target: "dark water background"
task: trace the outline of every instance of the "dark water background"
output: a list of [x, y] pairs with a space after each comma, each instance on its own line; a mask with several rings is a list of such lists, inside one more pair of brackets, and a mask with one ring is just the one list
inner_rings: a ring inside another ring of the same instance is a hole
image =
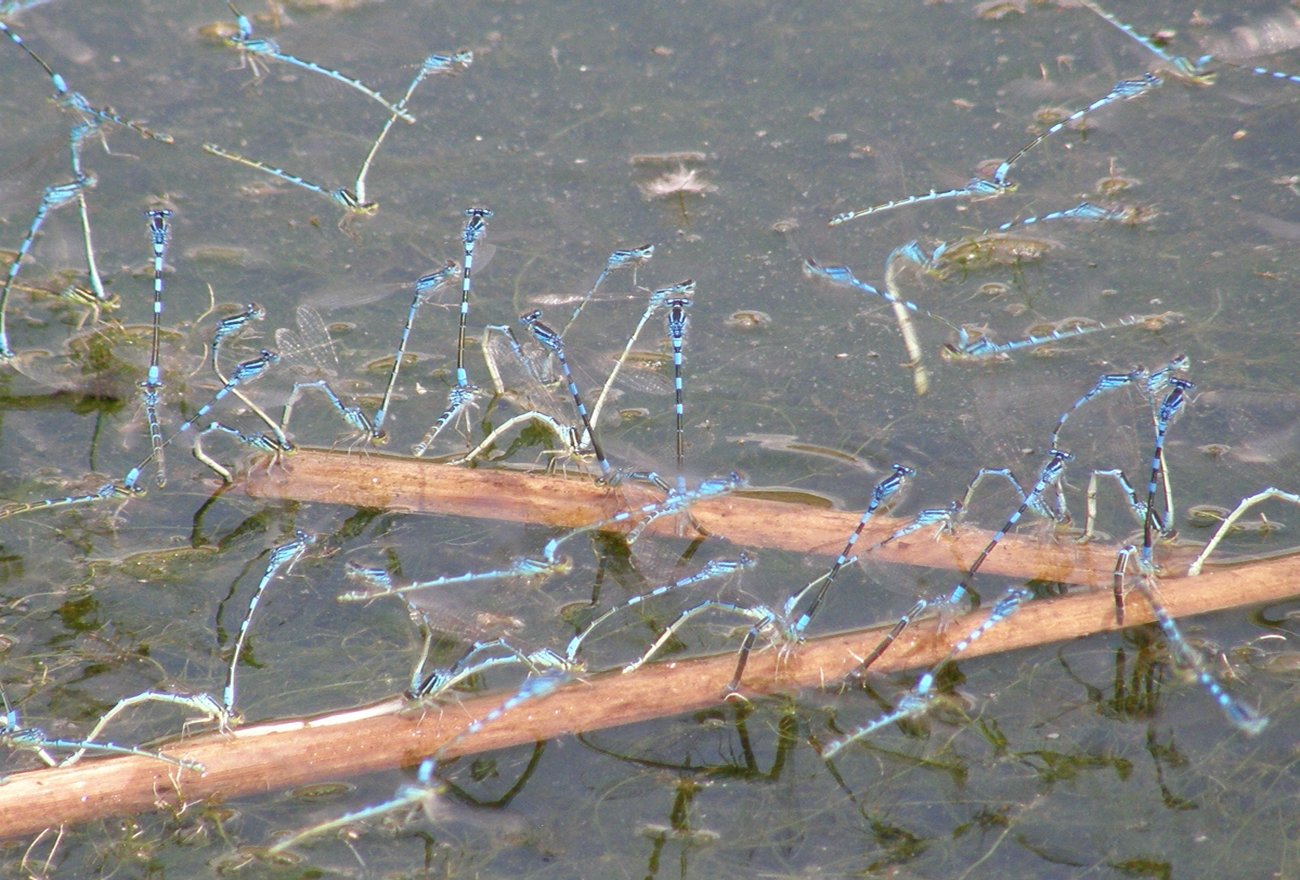
[[[101, 268], [131, 330], [98, 335], [124, 365], [90, 395], [84, 378], [54, 375], [79, 316], [17, 293], [9, 309], [13, 345], [55, 353], [25, 373], [0, 373], [0, 487], [15, 502], [88, 491], [137, 462], [148, 445], [138, 398], [150, 301], [145, 209], [163, 202], [176, 210], [167, 282], [166, 415], [173, 427], [217, 387], [202, 361], [213, 322], [208, 303], [265, 305], [261, 338], [231, 346], [232, 357], [250, 358], [306, 302], [332, 322], [349, 392], [375, 397], [409, 302], [409, 282], [460, 253], [464, 207], [493, 209], [470, 322], [510, 323], [538, 297], [586, 291], [613, 248], [657, 243], [642, 286], [698, 281], [688, 346], [688, 461], [692, 479], [740, 468], [754, 484], [823, 493], [856, 510], [895, 460], [921, 471], [898, 513], [946, 504], [982, 464], [1034, 474], [1055, 417], [1103, 374], [1189, 355], [1199, 395], [1170, 435], [1169, 454], [1179, 505], [1224, 504], [1270, 484], [1295, 490], [1299, 86], [1226, 70], [1210, 88], [1176, 82], [1088, 117], [1085, 131], [1061, 131], [1015, 166], [1018, 194], [985, 202], [919, 205], [827, 229], [832, 213], [962, 183], [1030, 138], [1040, 109], [1078, 109], [1155, 64], [1148, 52], [1084, 9], [1036, 6], [989, 21], [973, 3], [369, 3], [348, 10], [288, 8], [277, 29], [261, 4], [244, 9], [285, 51], [345, 70], [396, 98], [429, 52], [473, 48], [476, 63], [459, 77], [428, 80], [411, 103], [417, 125], [397, 125], [368, 180], [380, 212], [341, 234], [330, 202], [199, 150], [209, 140], [332, 187], [350, 182], [384, 119], [382, 107], [333, 81], [276, 63], [258, 83], [203, 27], [233, 18], [221, 2], [58, 2], [8, 19], [80, 92], [177, 138], [170, 148], [117, 129], [84, 154], [100, 183], [88, 196]], [[848, 692], [807, 693], [560, 741], [444, 768], [457, 790], [438, 820], [382, 821], [346, 844], [331, 838], [300, 849], [300, 864], [247, 866], [249, 876], [1285, 877], [1297, 872], [1294, 602], [1189, 621], [1234, 692], [1274, 717], [1258, 739], [1235, 734], [1203, 692], [1174, 672], [1157, 631], [1137, 630], [960, 665], [970, 712], [887, 732], [827, 766], [807, 743], [875, 716], [914, 679], [911, 673]], [[547, 530], [222, 496], [178, 443], [169, 453], [171, 483], [113, 516], [103, 505], [45, 512], [0, 523], [0, 679], [27, 722], [73, 737], [119, 698], [153, 687], [220, 692], [231, 642], [271, 548], [300, 528], [329, 537], [334, 557], [309, 556], [265, 595], [241, 672], [241, 708], [250, 721], [349, 706], [401, 690], [418, 646], [400, 606], [338, 606], [344, 561], [396, 561], [411, 578], [497, 567], [552, 537]], [[1101, 333], [995, 365], [952, 365], [935, 357], [948, 329], [920, 321], [932, 388], [919, 397], [889, 310], [801, 277], [802, 258], [847, 265], [878, 286], [888, 251], [913, 238], [929, 245], [1086, 200], [1151, 208], [1157, 216], [1138, 226], [1057, 223], [1014, 234], [1049, 253], [940, 280], [906, 274], [902, 293], [937, 313], [1014, 338], [1039, 321], [1177, 311], [1169, 327]], [[241, 848], [388, 797], [408, 772], [353, 779], [343, 792], [279, 794], [95, 824], [62, 837], [49, 876], [207, 876], [242, 863]], [[41, 70], [1, 40], [0, 183], [3, 245], [16, 250], [45, 186], [67, 180], [66, 115], [52, 107]], [[1252, 34], [1274, 40], [1252, 63], [1297, 69], [1300, 23], [1282, 3], [1145, 4], [1125, 12], [1140, 30], [1174, 29], [1173, 52], [1240, 51]], [[1118, 463], [1143, 483], [1149, 431], [1145, 406], [1116, 395], [1069, 422], [1071, 507], [1081, 509], [1087, 467]], [[409, 448], [441, 409], [453, 366], [454, 308], [423, 312], [391, 424], [394, 450]], [[573, 575], [525, 594], [497, 585], [473, 596], [485, 609], [520, 617], [537, 643], [568, 638], [560, 607], [591, 595], [598, 562], [584, 550]], [[845, 579], [823, 624], [890, 619], [945, 584], [943, 574], [866, 572]], [[619, 406], [650, 415], [605, 421], [600, 435], [617, 464], [673, 470], [671, 399], [631, 392]], [[575, 362], [599, 376], [641, 310], [639, 300], [594, 303], [568, 340]], [[19, 281], [84, 267], [75, 206], [51, 216]], [[674, 545], [639, 548], [636, 570], [610, 562], [603, 588], [609, 602], [678, 576]], [[771, 603], [814, 576], [825, 561], [768, 551], [742, 587]], [[689, 166], [709, 191], [647, 198], [639, 188], [678, 165], [633, 163], [633, 156], [699, 152]], [[1288, 547], [1296, 510], [1271, 507], [1278, 529], [1234, 538], [1228, 553], [1273, 553]], [[315, 400], [294, 416], [298, 440], [328, 447], [343, 427]], [[126, 743], [176, 731], [175, 712], [144, 709], [113, 735]], [[49, 837], [3, 845], [6, 875], [39, 874]], [[685, 634], [685, 651], [727, 650], [735, 631], [705, 624]], [[600, 651], [635, 655], [653, 633], [649, 622], [602, 643]], [[996, 528], [1016, 502], [993, 490], [970, 517]], [[291, 382], [281, 370], [249, 392], [268, 407], [283, 401]], [[1101, 528], [1122, 537], [1134, 524], [1111, 496]], [[782, 448], [777, 434], [857, 460]], [[480, 685], [509, 689], [519, 678], [508, 670]], [[746, 310], [771, 316], [757, 327], [733, 318]], [[641, 347], [656, 348], [663, 326], [656, 318]], [[1108, 201], [1102, 190], [1120, 177], [1131, 186]], [[626, 272], [605, 289], [630, 291]], [[474, 351], [470, 377], [487, 379]], [[531, 464], [537, 445], [511, 455]]]

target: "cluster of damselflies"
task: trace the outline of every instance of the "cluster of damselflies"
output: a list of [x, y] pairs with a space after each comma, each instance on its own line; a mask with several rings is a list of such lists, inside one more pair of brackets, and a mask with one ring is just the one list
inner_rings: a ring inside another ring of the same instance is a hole
[[395, 103], [387, 101], [379, 92], [352, 76], [284, 52], [274, 40], [254, 36], [251, 20], [230, 1], [229, 6], [237, 21], [237, 33], [226, 38], [227, 45], [239, 51], [243, 62], [259, 77], [262, 65], [272, 61], [287, 64], [316, 73], [348, 86], [382, 106], [388, 113], [385, 123], [363, 160], [353, 185], [328, 188], [289, 171], [210, 143], [202, 145], [206, 152], [255, 169], [328, 199], [345, 212], [341, 221], [344, 225], [353, 216], [375, 214], [379, 205], [367, 198], [367, 177], [379, 150], [396, 122], [415, 123], [415, 117], [408, 111], [409, 102], [422, 82], [430, 76], [452, 74], [467, 68], [473, 61], [473, 53], [467, 50], [451, 54], [432, 54], [424, 60], [402, 97]]
[[[1130, 567], [1136, 568], [1136, 583], [1179, 663], [1192, 669], [1196, 678], [1235, 727], [1251, 735], [1263, 729], [1268, 720], [1228, 692], [1197, 650], [1190, 646], [1158, 597], [1153, 549], [1157, 540], [1173, 531], [1174, 508], [1166, 470], [1165, 447], [1168, 430], [1190, 400], [1194, 385], [1184, 377], [1188, 362], [1181, 357], [1160, 370], [1105, 374], [1061, 416], [1050, 439], [1050, 455], [1034, 485], [1026, 491], [1005, 469], [981, 470], [964, 499], [949, 508], [923, 511], [907, 530], [935, 522], [948, 529], [982, 478], [996, 475], [1011, 480], [1024, 500], [969, 567], [965, 578], [941, 602], [950, 604], [969, 596], [972, 578], [1003, 537], [1028, 510], [1060, 523], [1069, 522], [1059, 487], [1071, 455], [1060, 448], [1060, 433], [1073, 412], [1098, 396], [1121, 389], [1137, 389], [1150, 405], [1154, 432], [1151, 468], [1144, 498], [1121, 468], [1095, 469], [1089, 475], [1088, 506], [1083, 535], [1090, 538], [1095, 516], [1099, 478], [1114, 479], [1143, 531], [1140, 545], [1126, 544], [1118, 553], [1113, 580], [1117, 621], [1123, 623], [1125, 589]], [[1017, 163], [1051, 136], [1109, 105], [1140, 98], [1163, 84], [1166, 74], [1201, 85], [1214, 81], [1216, 64], [1299, 85], [1300, 76], [1260, 67], [1241, 66], [1203, 56], [1194, 61], [1169, 53], [1165, 48], [1089, 0], [1082, 4], [1153, 53], [1163, 69], [1118, 82], [1108, 93], [1050, 125], [994, 168], [990, 176], [976, 176], [963, 186], [897, 198], [862, 209], [840, 213], [829, 219], [831, 227], [907, 206], [954, 199], [988, 199], [1016, 192], [1017, 184], [1010, 176]], [[883, 293], [843, 266], [822, 266], [808, 259], [805, 274], [862, 292], [893, 304], [905, 336], [908, 315], [922, 315], [949, 325], [956, 339], [945, 346], [945, 356], [963, 359], [1001, 357], [1011, 352], [1102, 330], [1164, 322], [1171, 315], [1128, 316], [1117, 321], [1085, 323], [998, 344], [898, 296], [889, 283]], [[922, 714], [937, 695], [938, 673], [991, 629], [1009, 619], [1033, 594], [1018, 584], [1007, 589], [980, 624], [956, 642], [948, 656], [919, 679], [894, 710], [827, 743], [821, 751], [827, 757], [893, 723]], [[1072, 207], [1006, 223], [970, 239], [941, 243], [928, 253], [915, 241], [891, 251], [885, 277], [891, 280], [899, 261], [939, 275], [947, 272], [958, 253], [1008, 230], [1062, 220], [1136, 222], [1142, 213], [1133, 207], [1107, 208], [1087, 202]], [[1300, 503], [1297, 494], [1271, 486], [1241, 501], [1188, 570], [1194, 576], [1240, 516], [1253, 505], [1271, 499]], [[927, 602], [922, 599], [885, 638], [886, 645]], [[855, 532], [828, 575], [827, 582], [848, 559], [856, 538]], [[866, 657], [865, 666], [881, 655], [879, 648]], [[1056, 487], [1055, 503], [1049, 503], [1048, 492]], [[891, 480], [899, 480], [904, 472], [900, 465]], [[1164, 489], [1160, 505], [1156, 499], [1160, 487]]]
[[[371, 409], [342, 387], [330, 329], [314, 308], [299, 307], [294, 323], [275, 332], [275, 348], [223, 368], [221, 351], [266, 311], [253, 303], [218, 321], [209, 340], [217, 390], [178, 425], [167, 401], [162, 348], [166, 262], [174, 213], [161, 205], [146, 212], [153, 295], [150, 361], [139, 383], [148, 439], [142, 458], [121, 477], [87, 493], [16, 503], [0, 511], [0, 518], [102, 501], [127, 502], [143, 494], [146, 471], [164, 488], [166, 451], [184, 439], [226, 481], [232, 472], [203, 449], [205, 437], [229, 437], [276, 460], [295, 452], [290, 416], [305, 396], [319, 395], [357, 443], [387, 443], [403, 367], [421, 307], [460, 280], [454, 376], [441, 409], [411, 452], [422, 457], [483, 401], [514, 395], [522, 412], [467, 445], [457, 462], [482, 460], [520, 423], [535, 422], [551, 432], [565, 461], [594, 462], [598, 479], [616, 493], [625, 481], [647, 482], [662, 496], [560, 534], [532, 553], [494, 569], [402, 580], [386, 568], [350, 563], [347, 576], [359, 585], [337, 597], [343, 602], [401, 601], [424, 635], [405, 695], [415, 703], [435, 701], [505, 665], [525, 670], [525, 682], [500, 707], [469, 726], [466, 736], [588, 671], [587, 648], [614, 623], [697, 591], [701, 584], [737, 580], [758, 561], [748, 553], [708, 560], [691, 571], [594, 612], [564, 645], [535, 646], [482, 625], [456, 623], [438, 597], [452, 587], [494, 581], [559, 579], [572, 570], [571, 541], [597, 531], [621, 531], [630, 547], [660, 518], [688, 519], [693, 505], [743, 489], [746, 481], [734, 473], [691, 482], [687, 466], [687, 332], [697, 286], [689, 280], [651, 289], [638, 286], [636, 272], [654, 258], [654, 245], [616, 249], [566, 320], [554, 324], [538, 309], [521, 315], [517, 324], [486, 324], [482, 334], [486, 378], [474, 379], [466, 356], [474, 267], [494, 212], [477, 206], [466, 210], [459, 257], [416, 279], [379, 405]], [[894, 506], [918, 469], [898, 463], [873, 488], [864, 511], [828, 570], [777, 602], [759, 603], [718, 591], [681, 605], [642, 651], [608, 667], [630, 674], [667, 650], [698, 617], [723, 614], [743, 621], [736, 666], [725, 695], [741, 693], [748, 659], [763, 640], [796, 651], [845, 570], [880, 548], [926, 528], [941, 534], [958, 529], [985, 480], [1006, 481], [1020, 500], [950, 591], [917, 600], [859, 663], [865, 671], [920, 617], [981, 604], [975, 580], [986, 560], [1027, 514], [1061, 525], [1072, 522], [1062, 484], [1073, 459], [1062, 436], [1072, 415], [1103, 395], [1132, 394], [1150, 415], [1150, 471], [1132, 479], [1119, 468], [1091, 469], [1083, 537], [1092, 537], [1099, 481], [1114, 480], [1142, 535], [1118, 551], [1114, 574], [1115, 614], [1122, 623], [1130, 569], [1177, 661], [1190, 669], [1233, 726], [1249, 734], [1260, 731], [1268, 719], [1230, 693], [1165, 609], [1157, 590], [1156, 545], [1173, 531], [1175, 513], [1166, 457], [1168, 433], [1193, 398], [1185, 357], [1155, 368], [1103, 374], [1058, 419], [1046, 437], [1047, 454], [1035, 479], [1022, 483], [1008, 468], [980, 468], [961, 499], [921, 511], [902, 527], [863, 548], [858, 544], [876, 516]], [[301, 530], [271, 549], [234, 641], [221, 696], [148, 691], [120, 700], [83, 739], [56, 738], [22, 724], [6, 698], [2, 740], [52, 765], [73, 763], [87, 752], [148, 756], [197, 773], [202, 767], [162, 752], [100, 740], [106, 725], [133, 706], [154, 702], [179, 706], [224, 730], [239, 723], [237, 676], [256, 610], [268, 588], [314, 550], [318, 538]], [[670, 480], [652, 471], [617, 467], [600, 442], [600, 416], [643, 331], [657, 314], [671, 355], [675, 466]], [[0, 290], [0, 359], [17, 360], [5, 326], [6, 306], [49, 212], [76, 200], [81, 209], [89, 288], [77, 292], [97, 309], [115, 307], [97, 269], [85, 199], [97, 179], [82, 167], [82, 148], [108, 124], [128, 127], [147, 139], [170, 144], [174, 140], [90, 103], [10, 28], [0, 22], [0, 30], [46, 71], [61, 105], [72, 111], [70, 180], [47, 187]], [[943, 355], [960, 360], [989, 358], [1094, 333], [1168, 321], [1168, 313], [1057, 327], [1000, 343], [899, 296], [890, 280], [901, 266], [942, 274], [958, 259], [962, 242], [943, 243], [929, 250], [912, 241], [890, 253], [883, 292], [843, 267], [804, 261], [805, 275], [856, 290], [892, 305], [906, 337], [911, 317], [934, 319], [953, 331]], [[366, 191], [368, 170], [396, 121], [413, 122], [407, 104], [425, 77], [462, 70], [474, 60], [469, 52], [428, 57], [396, 103], [353, 77], [286, 53], [272, 40], [254, 37], [251, 21], [231, 3], [238, 31], [226, 41], [256, 73], [270, 61], [287, 64], [339, 81], [383, 106], [387, 117], [352, 186], [326, 188], [282, 169], [208, 143], [202, 149], [328, 198], [352, 216], [376, 210]], [[1142, 97], [1162, 84], [1166, 73], [1206, 83], [1214, 60], [1177, 57], [1090, 2], [1083, 4], [1158, 55], [1165, 70], [1118, 83], [1111, 91], [1051, 126], [999, 164], [990, 177], [976, 177], [963, 187], [905, 197], [834, 217], [832, 225], [899, 208], [939, 200], [990, 198], [1014, 192], [1013, 167], [1044, 140], [1109, 105]], [[569, 329], [612, 274], [627, 269], [646, 305], [599, 393], [581, 374], [565, 341]], [[1024, 585], [1012, 585], [993, 601], [983, 618], [901, 697], [894, 709], [821, 745], [826, 758], [896, 722], [921, 716], [939, 696], [941, 672], [992, 629], [1003, 625], [1034, 596]], [[403, 787], [393, 798], [278, 842], [276, 852], [334, 828], [425, 801], [435, 793], [436, 755], [421, 763], [417, 784]], [[1052, 222], [1134, 222], [1135, 209], [1085, 203], [994, 227], [985, 236]], [[251, 383], [274, 373], [293, 374], [292, 388], [277, 419], [246, 395]], [[1242, 501], [1191, 567], [1194, 574], [1247, 507], [1272, 498], [1300, 504], [1297, 494], [1271, 487]], [[433, 640], [449, 632], [463, 633], [464, 649], [450, 664], [430, 663]], [[220, 422], [214, 412], [232, 396], [260, 421], [252, 430]], [[1253, 73], [1300, 83], [1296, 76], [1247, 67]]]

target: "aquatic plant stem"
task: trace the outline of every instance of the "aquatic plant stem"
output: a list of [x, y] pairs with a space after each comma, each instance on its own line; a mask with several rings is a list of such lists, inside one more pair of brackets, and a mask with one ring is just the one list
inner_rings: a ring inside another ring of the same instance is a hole
[[[663, 499], [662, 491], [629, 480], [614, 488], [585, 479], [497, 469], [475, 469], [436, 464], [421, 460], [373, 453], [364, 456], [305, 448], [269, 471], [260, 467], [232, 489], [246, 491], [251, 497], [402, 510], [573, 528], [611, 517], [614, 513]], [[691, 505], [691, 514], [703, 528], [737, 546], [786, 550], [834, 557], [859, 521], [860, 513], [763, 498], [761, 490], [740, 491]], [[1091, 586], [1111, 582], [1117, 546], [1095, 544], [1079, 545], [1066, 540], [1057, 543], [1010, 534], [981, 568], [984, 572]], [[960, 528], [956, 535], [933, 541], [923, 535], [872, 551], [877, 559], [951, 570], [964, 570], [987, 544], [991, 533], [975, 528]], [[877, 515], [862, 535], [863, 548], [885, 538], [905, 524], [903, 520]], [[673, 517], [664, 517], [649, 526], [648, 534], [673, 535], [678, 527]], [[864, 480], [862, 490], [865, 497], [873, 481]]]
[[[156, 761], [133, 757], [81, 761], [78, 765], [12, 774], [0, 788], [0, 839], [30, 834], [50, 826], [160, 808], [173, 809], [211, 797], [229, 798], [416, 763], [457, 738], [471, 723], [497, 707], [509, 693], [470, 698], [422, 713], [399, 713], [406, 701], [395, 698], [360, 708], [239, 728], [231, 734], [216, 733], [168, 745], [167, 754], [203, 763], [204, 774], [159, 765]], [[653, 663], [628, 676], [614, 671], [576, 681], [452, 744], [448, 757], [691, 712], [717, 704], [735, 669], [734, 651], [689, 661]], [[1300, 556], [1206, 572], [1197, 578], [1164, 577], [1162, 584], [1170, 614], [1177, 618], [1281, 599], [1293, 595], [1300, 580]], [[800, 688], [836, 685], [879, 640], [886, 625], [811, 640], [783, 658], [775, 649], [756, 653], [742, 686], [750, 696], [784, 693]], [[996, 627], [964, 653], [966, 659], [1116, 630], [1110, 589], [1092, 589], [1062, 598], [1030, 602], [1019, 611], [1016, 627]], [[952, 643], [987, 614], [977, 612], [939, 632], [931, 620], [906, 631], [873, 668], [874, 675], [930, 666], [947, 655]], [[1148, 608], [1134, 600], [1125, 623], [1135, 627], [1153, 621]], [[1080, 573], [1072, 546], [1056, 570]], [[961, 541], [979, 546], [989, 535], [970, 528]], [[1109, 572], [1098, 572], [1091, 586], [1109, 587]], [[722, 520], [734, 534], [742, 518], [734, 513]], [[366, 472], [375, 473], [374, 460], [354, 456]], [[1008, 551], [1004, 558], [1029, 558], [1028, 552]], [[1097, 548], [1084, 556], [1111, 554], [1114, 548]], [[728, 499], [743, 509], [746, 499]]]

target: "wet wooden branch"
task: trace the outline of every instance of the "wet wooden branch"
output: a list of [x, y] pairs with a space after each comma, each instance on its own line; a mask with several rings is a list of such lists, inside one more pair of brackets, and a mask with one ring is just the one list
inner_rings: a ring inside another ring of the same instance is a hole
[[[661, 500], [663, 494], [643, 484], [627, 482], [614, 489], [596, 484], [589, 476], [566, 477], [513, 471], [445, 466], [406, 457], [304, 450], [286, 459], [285, 468], [259, 469], [240, 486], [252, 497], [391, 509], [567, 527], [586, 525], [627, 509]], [[834, 557], [859, 521], [861, 511], [849, 512], [767, 499], [760, 490], [745, 490], [725, 497], [703, 501], [690, 508], [700, 525], [740, 547], [777, 549]], [[1110, 579], [1116, 547], [1047, 543], [1040, 539], [1009, 535], [981, 569], [987, 573], [1092, 586]], [[881, 550], [879, 559], [941, 569], [963, 570], [985, 546], [991, 534], [980, 529], [964, 528], [953, 538], [933, 542], [925, 532]], [[862, 548], [889, 535], [903, 524], [902, 520], [878, 515], [863, 535]], [[676, 517], [665, 517], [650, 526], [650, 533], [672, 534]], [[868, 498], [874, 482], [864, 477], [861, 495]]]
[[[84, 760], [75, 766], [13, 774], [0, 789], [0, 838], [31, 834], [45, 827], [152, 809], [181, 809], [181, 805], [213, 797], [228, 798], [414, 764], [460, 735], [474, 718], [481, 718], [508, 696], [496, 693], [421, 713], [403, 713], [397, 699], [354, 710], [249, 727], [228, 735], [214, 734], [173, 744], [167, 754], [203, 762], [207, 771], [201, 775], [137, 757]], [[614, 671], [573, 682], [553, 694], [524, 705], [449, 749], [448, 757], [689, 712], [717, 704], [734, 669], [734, 652], [706, 658], [649, 665], [628, 676]], [[811, 640], [782, 660], [774, 649], [753, 657], [743, 686], [746, 694], [757, 696], [838, 682], [879, 639], [881, 627]], [[1019, 612], [1014, 625], [995, 628], [968, 650], [971, 657], [1066, 640], [1115, 629], [1112, 599], [1107, 591], [1089, 591], [1064, 598], [1030, 603]], [[1187, 578], [1166, 580], [1164, 594], [1171, 612], [1179, 617], [1286, 598], [1300, 581], [1300, 559], [1289, 558]], [[941, 636], [929, 621], [904, 634], [873, 668], [875, 674], [929, 666], [945, 656], [951, 644], [983, 618], [978, 613], [954, 622]], [[1150, 622], [1151, 614], [1133, 600], [1127, 613], [1130, 626]]]

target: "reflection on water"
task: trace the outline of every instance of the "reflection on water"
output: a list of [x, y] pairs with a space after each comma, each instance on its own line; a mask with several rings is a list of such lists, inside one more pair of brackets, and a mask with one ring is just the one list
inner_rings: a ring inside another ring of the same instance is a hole
[[[108, 124], [81, 156], [100, 181], [86, 196], [102, 273], [121, 306], [91, 328], [41, 294], [15, 289], [8, 311], [9, 338], [24, 355], [0, 376], [4, 498], [21, 502], [76, 492], [91, 472], [124, 473], [149, 447], [137, 389], [148, 357], [136, 338], [151, 309], [146, 208], [164, 202], [176, 212], [168, 261], [163, 417], [168, 435], [221, 385], [205, 368], [211, 304], [263, 304], [268, 319], [228, 345], [226, 364], [254, 357], [306, 302], [322, 309], [349, 366], [392, 359], [415, 279], [463, 255], [463, 209], [489, 205], [495, 214], [475, 261], [470, 326], [515, 325], [522, 312], [588, 290], [613, 248], [657, 245], [635, 283], [650, 290], [690, 278], [698, 284], [686, 350], [686, 466], [691, 481], [740, 469], [755, 483], [865, 507], [873, 484], [898, 461], [919, 471], [897, 513], [947, 505], [981, 466], [1010, 468], [1031, 481], [1059, 415], [1107, 373], [1156, 368], [1186, 353], [1198, 392], [1169, 436], [1168, 458], [1180, 512], [1227, 506], [1264, 486], [1296, 486], [1294, 113], [1300, 86], [1225, 68], [1211, 87], [1170, 80], [1135, 102], [1118, 101], [1064, 127], [1014, 164], [1015, 194], [909, 205], [829, 229], [835, 213], [963, 185], [1053, 123], [1157, 64], [1144, 48], [1078, 6], [939, 4], [425, 4], [416, 2], [248, 4], [257, 35], [398, 96], [429, 53], [473, 49], [472, 68], [426, 82], [410, 101], [415, 125], [395, 124], [366, 181], [379, 212], [338, 231], [339, 209], [317, 195], [200, 150], [209, 141], [314, 181], [351, 181], [385, 120], [382, 106], [312, 71], [276, 64], [258, 79], [203, 28], [231, 15], [221, 2], [85, 4], [57, 0], [5, 18], [77, 91], [177, 139], [170, 147]], [[919, 876], [1261, 876], [1292, 871], [1291, 650], [1294, 622], [1284, 608], [1186, 622], [1234, 692], [1275, 718], [1256, 741], [1236, 736], [1148, 629], [963, 664], [944, 675], [945, 706], [824, 763], [812, 748], [888, 710], [914, 674], [700, 713], [443, 766], [450, 800], [503, 822], [465, 823], [394, 813], [351, 835], [301, 847], [299, 868], [339, 874], [686, 876], [910, 873]], [[339, 605], [348, 560], [414, 580], [502, 567], [555, 535], [517, 526], [216, 496], [204, 470], [170, 455], [171, 484], [115, 513], [92, 505], [3, 521], [0, 680], [25, 721], [73, 737], [121, 697], [151, 688], [217, 692], [266, 550], [306, 528], [326, 547], [269, 587], [241, 658], [241, 709], [254, 720], [351, 705], [404, 689], [422, 645], [401, 602]], [[322, 804], [280, 794], [111, 821], [6, 847], [10, 874], [208, 873], [245, 861], [242, 848], [393, 796], [408, 773], [370, 776]], [[475, 593], [479, 613], [524, 621], [531, 643], [565, 644], [586, 602], [619, 603], [731, 552], [711, 541], [626, 545], [593, 537], [564, 579]], [[49, 77], [3, 39], [3, 246], [16, 251], [47, 186], [67, 179], [69, 112], [49, 103]], [[1165, 1], [1125, 11], [1142, 34], [1170, 30], [1170, 52], [1294, 69], [1294, 14], [1271, 1], [1197, 8]], [[406, 450], [441, 412], [454, 377], [455, 289], [418, 317], [385, 430]], [[1082, 509], [1088, 469], [1121, 463], [1140, 488], [1150, 464], [1150, 404], [1119, 392], [1072, 414], [1061, 441], [1080, 457], [1065, 484], [1072, 511]], [[803, 260], [847, 267], [883, 291], [887, 255], [913, 239], [924, 252], [967, 244], [940, 272], [899, 271], [896, 295], [946, 319], [914, 321], [931, 385], [919, 398], [890, 304], [803, 278]], [[672, 398], [631, 382], [598, 428], [614, 462], [674, 475]], [[1104, 322], [1167, 311], [1180, 320], [1066, 339], [992, 363], [948, 363], [938, 355], [958, 324], [1002, 341], [1073, 318]], [[843, 624], [896, 617], [943, 577], [843, 572], [826, 617]], [[565, 346], [583, 376], [603, 374], [643, 307], [621, 287], [586, 309]], [[60, 289], [86, 263], [76, 210], [47, 217], [21, 278]], [[739, 588], [770, 605], [821, 572], [825, 561], [768, 551]], [[1228, 539], [1224, 552], [1263, 556], [1291, 544], [1300, 511], [1281, 504], [1262, 509], [1271, 524]], [[980, 234], [1088, 200], [1142, 222], [1047, 222], [991, 239]], [[291, 427], [300, 443], [333, 444], [340, 426], [325, 401], [300, 402]], [[635, 654], [692, 599], [648, 612], [606, 643]], [[176, 713], [149, 709], [120, 720], [115, 740], [136, 743], [177, 730]], [[524, 465], [556, 443], [551, 432], [526, 427], [492, 452]], [[737, 631], [705, 622], [667, 650], [734, 650]], [[992, 489], [966, 515], [996, 528], [1020, 500]], [[487, 399], [467, 420], [476, 442], [519, 410]], [[293, 380], [271, 372], [248, 393], [270, 411], [285, 403]], [[1100, 530], [1129, 536], [1133, 517], [1103, 491]], [[648, 362], [669, 352], [660, 313], [636, 346]], [[452, 663], [466, 643], [450, 632], [431, 646], [431, 662]], [[473, 684], [510, 690], [519, 672], [502, 667]], [[471, 381], [489, 384], [477, 346], [466, 357]], [[470, 448], [449, 430], [438, 453]], [[254, 430], [234, 406], [220, 416]]]

